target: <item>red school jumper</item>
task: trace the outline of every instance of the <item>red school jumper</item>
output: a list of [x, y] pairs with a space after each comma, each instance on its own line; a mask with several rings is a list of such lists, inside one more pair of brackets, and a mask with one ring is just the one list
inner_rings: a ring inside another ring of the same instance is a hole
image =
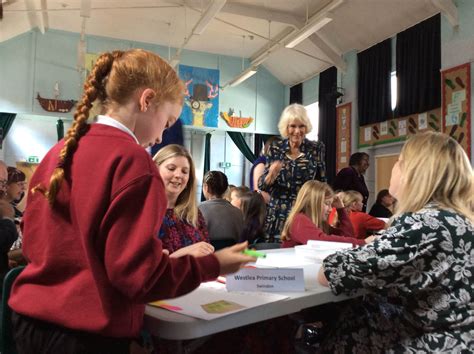
[[344, 208], [339, 208], [337, 211], [340, 222], [339, 228], [335, 228], [331, 227], [331, 235], [327, 234], [313, 223], [309, 217], [303, 213], [300, 213], [295, 216], [289, 230], [291, 240], [283, 241], [281, 248], [286, 248], [293, 247], [297, 245], [305, 244], [310, 240], [314, 240], [327, 241], [352, 243], [354, 245], [364, 245], [366, 241], [353, 238], [353, 229], [349, 218]]
[[[202, 282], [216, 278], [219, 272], [219, 264], [214, 255], [197, 258], [190, 256], [172, 259], [163, 254], [161, 241], [156, 237], [167, 206], [163, 183], [157, 169], [148, 153], [128, 134], [116, 128], [101, 124], [93, 124], [79, 142], [71, 164], [67, 165], [66, 175], [53, 208], [40, 193], [28, 194], [28, 206], [23, 218], [23, 251], [29, 263], [14, 284], [9, 304], [18, 313], [65, 327], [112, 337], [136, 337], [142, 325], [145, 303], [150, 301], [178, 296], [190, 292]], [[38, 167], [31, 181], [30, 186], [41, 184], [48, 186], [51, 175], [57, 163], [59, 152], [63, 145], [63, 140], [51, 149]]]
[[355, 237], [359, 239], [365, 239], [367, 236], [367, 231], [377, 231], [385, 228], [386, 226], [385, 222], [366, 213], [357, 211], [352, 211], [349, 213], [349, 217], [352, 223], [353, 228]]

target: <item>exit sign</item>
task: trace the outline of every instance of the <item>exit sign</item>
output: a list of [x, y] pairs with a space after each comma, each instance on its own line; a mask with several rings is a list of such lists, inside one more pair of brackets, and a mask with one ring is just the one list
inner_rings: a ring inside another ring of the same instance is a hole
[[30, 163], [37, 163], [39, 162], [39, 158], [36, 156], [29, 156], [27, 160]]

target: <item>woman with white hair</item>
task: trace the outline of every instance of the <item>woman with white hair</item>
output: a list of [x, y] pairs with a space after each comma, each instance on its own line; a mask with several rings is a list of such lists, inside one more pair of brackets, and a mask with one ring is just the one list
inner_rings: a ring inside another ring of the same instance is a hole
[[393, 168], [389, 191], [399, 202], [390, 228], [378, 239], [371, 244], [355, 249], [336, 253], [327, 257], [324, 261], [319, 274], [319, 281], [330, 288], [336, 294], [363, 291], [364, 297], [356, 304], [352, 303], [343, 311], [322, 345], [322, 352], [406, 353], [433, 352], [474, 353], [474, 254], [473, 171], [466, 153], [454, 139], [441, 133], [428, 132], [411, 137], [404, 146], [398, 161]]
[[274, 241], [276, 236], [279, 236], [300, 188], [306, 181], [315, 179], [323, 182], [326, 181], [325, 168], [325, 148], [323, 142], [306, 140], [306, 135], [313, 129], [304, 106], [297, 104], [288, 105], [283, 111], [278, 126], [281, 135], [283, 139], [272, 144], [269, 149], [264, 172], [259, 181], [259, 189], [268, 192], [270, 196], [270, 201], [267, 208], [266, 229], [270, 242]]

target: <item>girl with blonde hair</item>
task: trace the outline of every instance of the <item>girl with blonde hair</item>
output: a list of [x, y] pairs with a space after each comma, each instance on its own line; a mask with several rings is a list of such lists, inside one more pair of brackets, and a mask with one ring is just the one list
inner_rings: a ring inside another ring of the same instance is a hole
[[473, 171], [466, 154], [462, 148], [453, 138], [440, 133], [426, 132], [412, 137], [404, 144], [398, 161], [393, 168], [389, 191], [399, 202], [390, 228], [375, 242], [359, 249], [343, 251], [325, 258], [318, 279], [323, 285], [330, 286], [335, 294], [363, 291], [365, 295], [357, 305], [352, 304], [342, 311], [338, 325], [329, 332], [322, 346], [322, 352], [344, 352], [354, 348], [364, 348], [364, 352], [440, 352], [449, 351], [455, 353], [474, 352], [474, 258], [474, 218], [472, 206], [474, 192]]
[[[161, 141], [164, 128], [172, 125], [180, 115], [183, 103], [184, 85], [169, 64], [154, 53], [139, 49], [100, 54], [84, 86], [84, 92], [77, 106], [73, 124], [64, 138], [49, 151], [37, 168], [30, 184], [35, 187], [28, 193], [28, 202], [23, 218], [23, 251], [29, 263], [13, 284], [9, 305], [12, 309], [13, 332], [18, 353], [128, 353], [131, 339], [137, 337], [142, 326], [146, 302], [179, 296], [193, 290], [203, 281], [214, 279], [220, 274], [237, 271], [243, 264], [256, 259], [240, 253], [246, 247], [245, 243], [202, 257], [186, 256], [170, 259], [156, 236], [166, 209], [164, 186], [156, 167], [145, 148]], [[91, 108], [101, 106], [101, 113], [94, 124], [88, 124]]]
[[[359, 240], [352, 237], [353, 233], [352, 226], [342, 203], [339, 197], [336, 196], [328, 184], [317, 181], [308, 181], [303, 185], [298, 194], [294, 205], [283, 228], [281, 237], [283, 248], [290, 247], [297, 245], [306, 244], [308, 240], [314, 240], [344, 242], [348, 242], [358, 246], [367, 243], [363, 240]], [[341, 225], [337, 228], [331, 227], [327, 222], [331, 206], [336, 207]], [[367, 242], [371, 241], [369, 238]]]
[[191, 156], [187, 150], [181, 145], [172, 144], [164, 147], [157, 152], [153, 159], [158, 168], [160, 175], [163, 180], [167, 199], [167, 209], [158, 236], [163, 243], [163, 247], [169, 251], [172, 257], [176, 257], [188, 254], [196, 256], [201, 256], [209, 254], [213, 252], [214, 248], [209, 242], [208, 232], [204, 218], [197, 206], [196, 195], [197, 185], [196, 187], [195, 167]]
[[[357, 191], [350, 190], [348, 191], [340, 192], [341, 198], [352, 225], [354, 232], [354, 236], [359, 239], [365, 239], [369, 231], [378, 231], [383, 229], [387, 226], [385, 222], [370, 215], [362, 211], [363, 207], [363, 197], [361, 193]], [[338, 222], [336, 213], [331, 213], [329, 220], [331, 225], [337, 225]]]

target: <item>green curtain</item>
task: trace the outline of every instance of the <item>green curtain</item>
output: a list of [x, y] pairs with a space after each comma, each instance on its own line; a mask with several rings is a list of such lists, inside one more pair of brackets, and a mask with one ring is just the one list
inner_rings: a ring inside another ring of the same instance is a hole
[[56, 124], [57, 130], [57, 140], [60, 141], [64, 136], [64, 122], [60, 119], [58, 119]]
[[2, 148], [3, 142], [3, 141], [7, 135], [15, 119], [16, 115], [17, 114], [11, 113], [0, 113], [0, 132], [1, 130], [0, 139], [0, 148]]
[[256, 157], [247, 144], [244, 138], [242, 133], [238, 132], [233, 132], [227, 131], [227, 133], [230, 137], [234, 143], [246, 158], [252, 163], [256, 160], [257, 156]]
[[[204, 181], [204, 176], [210, 169], [210, 159], [211, 139], [212, 135], [211, 133], [207, 133], [205, 137], [205, 145], [204, 158], [203, 175], [203, 179]], [[201, 201], [205, 201], [206, 200], [204, 195], [202, 191], [201, 196]]]

